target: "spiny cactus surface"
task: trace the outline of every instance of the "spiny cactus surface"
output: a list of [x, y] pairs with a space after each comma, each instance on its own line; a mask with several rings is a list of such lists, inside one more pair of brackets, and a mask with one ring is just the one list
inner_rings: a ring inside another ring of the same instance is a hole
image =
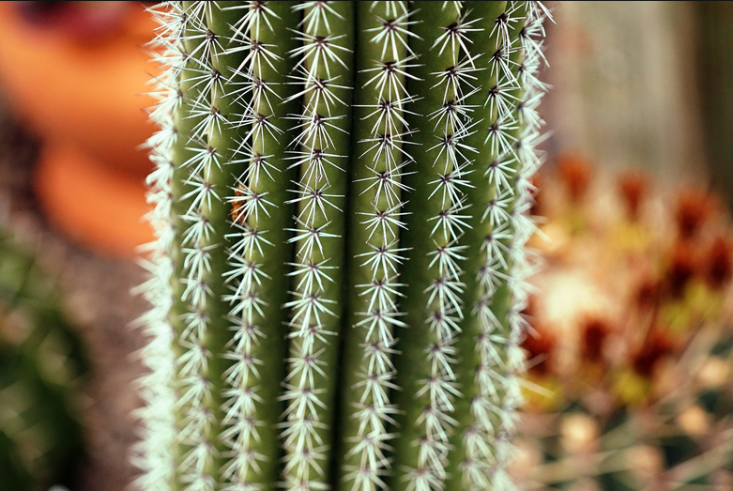
[[152, 341], [142, 353], [150, 372], [140, 383], [147, 406], [140, 411], [144, 433], [134, 458], [143, 471], [137, 483], [144, 490], [395, 489], [410, 491], [512, 488], [504, 470], [520, 392], [517, 378], [524, 358], [519, 346], [526, 295], [523, 280], [533, 267], [523, 245], [535, 229], [528, 215], [532, 191], [529, 179], [542, 162], [535, 148], [542, 122], [535, 110], [546, 88], [538, 79], [547, 10], [540, 2], [170, 2], [150, 9], [161, 23], [155, 42], [160, 70], [151, 117], [161, 129], [150, 141], [155, 169], [149, 179], [152, 222], [158, 231], [148, 265], [152, 275], [142, 289], [154, 307], [143, 320]]

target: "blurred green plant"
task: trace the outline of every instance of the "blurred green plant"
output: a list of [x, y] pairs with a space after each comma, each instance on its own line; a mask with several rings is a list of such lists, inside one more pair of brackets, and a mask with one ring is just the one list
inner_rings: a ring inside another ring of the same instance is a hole
[[81, 344], [63, 313], [62, 303], [55, 281], [42, 271], [35, 256], [26, 251], [4, 232], [0, 232], [0, 490], [46, 490], [50, 485], [68, 482], [83, 451], [82, 429], [78, 416], [78, 384], [87, 367]]

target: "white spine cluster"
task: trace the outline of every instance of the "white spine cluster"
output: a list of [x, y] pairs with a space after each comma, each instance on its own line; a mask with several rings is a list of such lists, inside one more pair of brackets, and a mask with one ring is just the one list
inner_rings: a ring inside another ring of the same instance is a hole
[[362, 370], [357, 376], [357, 382], [351, 389], [359, 393], [355, 416], [358, 429], [346, 458], [357, 457], [358, 463], [347, 468], [344, 480], [353, 491], [368, 491], [386, 487], [383, 478], [390, 465], [387, 455], [388, 441], [394, 437], [387, 429], [398, 409], [390, 400], [390, 392], [397, 388], [394, 382], [395, 327], [404, 327], [397, 304], [399, 293], [398, 271], [405, 258], [398, 246], [399, 229], [404, 229], [402, 193], [409, 190], [401, 181], [411, 158], [403, 149], [403, 138], [410, 130], [404, 118], [404, 106], [412, 100], [405, 87], [406, 73], [414, 56], [408, 45], [410, 17], [406, 2], [372, 2], [371, 11], [378, 7], [385, 17], [374, 15], [378, 27], [366, 30], [371, 36], [370, 42], [381, 48], [381, 58], [372, 60], [374, 67], [364, 71], [370, 77], [361, 89], [376, 95], [365, 108], [369, 112], [362, 123], [370, 125], [370, 137], [362, 142], [368, 147], [359, 158], [370, 156], [372, 160], [367, 165], [369, 177], [363, 179], [365, 186], [363, 194], [373, 195], [370, 212], [358, 211], [368, 235], [367, 244], [371, 251], [358, 258], [371, 275], [371, 282], [355, 286], [368, 305], [365, 311], [357, 313], [359, 320], [354, 327], [362, 334]]
[[290, 275], [295, 279], [291, 300], [284, 305], [292, 312], [289, 324], [290, 349], [289, 370], [281, 399], [287, 403], [282, 435], [286, 452], [282, 486], [289, 490], [308, 490], [327, 489], [328, 453], [331, 447], [322, 435], [322, 430], [331, 430], [331, 421], [324, 421], [323, 413], [332, 410], [333, 401], [327, 398], [328, 390], [325, 384], [335, 384], [335, 368], [329, 365], [327, 351], [333, 352], [338, 344], [333, 341], [338, 329], [338, 313], [333, 310], [337, 303], [327, 291], [335, 282], [334, 273], [343, 267], [332, 254], [340, 246], [343, 232], [332, 226], [334, 215], [345, 212], [336, 203], [346, 197], [333, 180], [345, 181], [346, 175], [338, 160], [347, 158], [348, 146], [337, 145], [333, 139], [341, 139], [339, 132], [346, 134], [338, 125], [345, 117], [346, 103], [338, 97], [336, 89], [345, 89], [351, 84], [341, 76], [348, 67], [343, 59], [349, 49], [341, 45], [345, 34], [335, 34], [336, 27], [343, 28], [346, 21], [333, 7], [334, 2], [308, 1], [294, 6], [295, 10], [304, 12], [297, 37], [302, 45], [292, 51], [291, 56], [297, 59], [293, 77], [301, 90], [291, 99], [303, 99], [302, 113], [293, 117], [298, 133], [291, 144], [293, 165], [299, 172], [299, 180], [291, 191], [294, 197], [289, 203], [295, 203], [298, 209], [290, 242], [295, 244], [296, 254]]
[[[533, 273], [534, 266], [524, 245], [536, 229], [528, 213], [532, 203], [533, 188], [530, 179], [542, 163], [541, 155], [535, 147], [540, 141], [540, 128], [543, 123], [537, 112], [537, 106], [547, 87], [538, 80], [537, 71], [542, 63], [543, 22], [550, 14], [540, 2], [511, 2], [495, 24], [497, 46], [489, 46], [488, 68], [498, 81], [496, 86], [488, 89], [485, 103], [497, 117], [485, 137], [493, 154], [499, 157], [488, 167], [485, 184], [492, 194], [488, 206], [483, 211], [482, 222], [490, 224], [491, 232], [487, 234], [481, 247], [484, 263], [476, 273], [481, 287], [482, 297], [472, 311], [481, 324], [481, 332], [476, 341], [476, 348], [482, 361], [475, 374], [480, 393], [471, 401], [471, 413], [474, 424], [463, 433], [463, 445], [466, 458], [462, 464], [462, 469], [473, 490], [491, 488], [501, 491], [514, 488], [504, 469], [512, 450], [509, 440], [517, 415], [516, 410], [522, 401], [518, 373], [523, 369], [524, 355], [518, 344], [524, 331], [524, 320], [521, 313], [527, 305], [528, 287], [524, 280]], [[492, 301], [499, 288], [505, 286], [510, 290], [511, 302], [506, 318], [500, 319], [501, 313], [494, 311]], [[510, 31], [523, 19], [525, 24], [517, 38], [510, 38]], [[519, 14], [524, 3], [526, 14]]]
[[213, 128], [219, 128], [225, 123], [218, 112], [213, 110], [212, 94], [214, 90], [222, 90], [224, 81], [211, 65], [212, 46], [221, 40], [211, 35], [206, 25], [206, 11], [213, 5], [203, 2], [192, 4], [184, 10], [183, 43], [186, 66], [181, 82], [191, 85], [182, 103], [189, 106], [187, 117], [195, 122], [189, 134], [179, 136], [187, 139], [185, 149], [192, 156], [180, 166], [188, 172], [181, 201], [189, 205], [180, 219], [188, 226], [182, 235], [183, 270], [182, 277], [184, 289], [180, 300], [185, 303], [188, 310], [182, 317], [185, 327], [177, 340], [183, 352], [177, 359], [179, 390], [177, 408], [181, 418], [179, 422], [181, 429], [177, 439], [185, 450], [179, 470], [181, 484], [185, 490], [214, 491], [217, 479], [209, 470], [217, 465], [217, 438], [212, 433], [212, 426], [218, 430], [216, 380], [210, 373], [213, 353], [206, 346], [212, 334], [208, 331], [212, 322], [207, 310], [211, 304], [219, 301], [211, 287], [211, 251], [221, 246], [215, 242], [214, 228], [208, 215], [213, 203], [221, 201], [220, 190], [211, 181], [211, 174], [222, 167], [221, 154], [207, 142]]
[[137, 289], [154, 307], [138, 321], [151, 341], [139, 354], [149, 372], [139, 380], [140, 394], [146, 404], [137, 413], [141, 421], [142, 436], [140, 442], [133, 448], [133, 463], [143, 472], [134, 484], [139, 489], [149, 491], [168, 491], [175, 471], [173, 448], [176, 436], [174, 407], [176, 402], [174, 385], [176, 362], [172, 347], [175, 337], [174, 330], [169, 321], [169, 313], [174, 297], [171, 287], [173, 265], [169, 253], [175, 234], [171, 218], [172, 205], [171, 188], [174, 166], [171, 160], [171, 150], [177, 139], [174, 127], [174, 114], [180, 103], [177, 87], [182, 63], [181, 35], [183, 24], [183, 12], [174, 5], [150, 7], [149, 11], [159, 23], [158, 31], [151, 45], [154, 50], [154, 60], [162, 71], [154, 80], [155, 88], [151, 94], [158, 100], [148, 115], [160, 130], [146, 142], [155, 168], [146, 181], [149, 188], [147, 199], [153, 210], [146, 217], [155, 230], [156, 240], [145, 249], [150, 255], [143, 265], [149, 274], [149, 279]]
[[456, 337], [460, 332], [459, 324], [464, 317], [462, 296], [464, 286], [460, 277], [464, 272], [460, 263], [464, 258], [465, 246], [460, 245], [459, 239], [468, 226], [469, 216], [462, 189], [469, 184], [465, 177], [470, 172], [470, 155], [477, 151], [462, 142], [472, 131], [471, 115], [472, 109], [465, 104], [465, 99], [475, 91], [471, 86], [476, 68], [469, 49], [468, 33], [473, 30], [473, 21], [467, 21], [460, 2], [444, 2], [443, 9], [456, 9], [456, 21], [449, 26], [443, 26], [444, 32], [430, 48], [439, 52], [450, 51], [453, 63], [440, 72], [434, 73], [436, 83], [431, 89], [443, 92], [443, 102], [441, 107], [428, 116], [438, 133], [438, 142], [429, 150], [438, 152], [433, 165], [435, 172], [430, 199], [440, 201], [441, 212], [429, 220], [433, 223], [431, 235], [435, 248], [430, 254], [429, 270], [434, 278], [426, 291], [430, 316], [426, 321], [437, 342], [431, 345], [426, 355], [431, 368], [428, 379], [421, 381], [422, 387], [417, 396], [429, 395], [429, 401], [416, 423], [424, 428], [424, 436], [413, 444], [419, 448], [417, 466], [406, 476], [411, 480], [407, 490], [423, 491], [442, 490], [447, 477], [446, 462], [451, 449], [449, 439], [457, 422], [453, 417], [455, 399], [461, 397], [454, 370], [457, 352], [455, 347]]
[[245, 163], [246, 169], [236, 180], [236, 187], [230, 190], [226, 200], [232, 207], [232, 229], [229, 235], [228, 270], [223, 274], [231, 292], [223, 298], [231, 305], [228, 316], [232, 335], [223, 357], [232, 363], [224, 374], [225, 385], [223, 410], [226, 429], [221, 437], [228, 451], [222, 473], [227, 482], [226, 491], [252, 491], [261, 489], [266, 477], [262, 475], [261, 464], [271, 459], [257, 450], [261, 441], [260, 429], [266, 426], [259, 411], [261, 385], [273, 383], [262, 378], [260, 370], [264, 363], [258, 348], [265, 336], [279, 336], [279, 326], [269, 324], [263, 309], [267, 304], [261, 293], [271, 279], [263, 270], [262, 263], [270, 255], [273, 244], [268, 238], [270, 212], [277, 204], [271, 202], [263, 188], [265, 179], [271, 182], [281, 177], [276, 166], [269, 162], [282, 131], [272, 123], [273, 106], [280, 102], [271, 81], [265, 80], [262, 67], [272, 67], [278, 56], [261, 38], [265, 32], [272, 32], [277, 15], [263, 2], [251, 1], [228, 8], [242, 12], [240, 19], [231, 28], [231, 35], [225, 38], [225, 55], [244, 51], [246, 55], [239, 67], [229, 67], [231, 80], [227, 89], [229, 96], [235, 96], [242, 114], [235, 114], [230, 126], [244, 136], [233, 142], [233, 164]]

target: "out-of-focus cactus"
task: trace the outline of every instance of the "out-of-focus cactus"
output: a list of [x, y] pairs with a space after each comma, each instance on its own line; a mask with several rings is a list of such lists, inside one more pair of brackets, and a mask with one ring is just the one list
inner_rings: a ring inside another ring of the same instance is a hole
[[547, 10], [540, 2], [171, 2], [152, 10], [162, 23], [156, 43], [163, 72], [158, 81], [160, 103], [150, 114], [162, 129], [150, 142], [156, 170], [150, 177], [151, 220], [159, 233], [149, 266], [153, 276], [144, 288], [154, 308], [145, 320], [152, 341], [142, 355], [151, 372], [142, 380], [144, 436], [134, 459], [144, 472], [137, 483], [144, 490], [359, 489], [451, 490], [511, 489], [505, 470], [520, 392], [516, 374], [524, 362], [519, 343], [526, 297], [523, 280], [532, 268], [523, 246], [535, 229], [528, 216], [532, 189], [529, 179], [541, 163], [535, 148], [542, 122], [536, 110], [545, 88], [538, 79]]
[[535, 334], [526, 338], [523, 345], [529, 352], [529, 399], [518, 444], [522, 452], [515, 469], [524, 486], [541, 489], [639, 490], [648, 489], [729, 489], [733, 482], [733, 284], [733, 248], [731, 223], [714, 196], [693, 187], [664, 196], [645, 175], [629, 173], [620, 178], [616, 192], [606, 176], [593, 181], [589, 166], [578, 158], [561, 158], [558, 175], [543, 176], [544, 185], [536, 203], [548, 219], [541, 229], [551, 240], [534, 242], [547, 256], [547, 268], [534, 280], [540, 292], [527, 310]]
[[83, 448], [82, 432], [78, 417], [78, 381], [86, 367], [80, 343], [62, 312], [60, 299], [54, 281], [41, 271], [35, 258], [25, 252], [9, 237], [3, 233], [0, 237], [0, 477], [0, 490], [46, 490], [51, 484], [64, 483], [70, 478]]

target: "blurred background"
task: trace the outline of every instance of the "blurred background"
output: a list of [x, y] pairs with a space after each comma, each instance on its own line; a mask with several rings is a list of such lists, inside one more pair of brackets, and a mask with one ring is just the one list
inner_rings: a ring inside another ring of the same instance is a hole
[[[550, 136], [545, 145], [547, 164], [538, 177], [537, 213], [542, 232], [531, 243], [544, 258], [544, 270], [533, 280], [539, 290], [526, 314], [531, 327], [524, 345], [530, 355], [526, 380], [527, 408], [520, 425], [515, 474], [522, 489], [628, 490], [733, 490], [733, 364], [731, 353], [733, 298], [730, 287], [733, 247], [730, 212], [733, 201], [733, 2], [549, 2], [557, 24], [547, 26], [549, 66], [543, 77], [553, 87], [541, 106]], [[0, 2], [0, 398], [0, 475], [18, 477], [1, 489], [47, 489], [56, 483], [72, 490], [122, 490], [136, 473], [127, 458], [136, 437], [134, 410], [139, 404], [134, 381], [143, 371], [134, 354], [145, 342], [131, 324], [147, 307], [129, 291], [144, 280], [135, 249], [153, 237], [145, 221], [144, 179], [150, 168], [142, 143], [154, 131], [144, 112], [155, 100], [146, 94], [156, 70], [145, 47], [155, 26], [140, 2], [31, 2]]]

